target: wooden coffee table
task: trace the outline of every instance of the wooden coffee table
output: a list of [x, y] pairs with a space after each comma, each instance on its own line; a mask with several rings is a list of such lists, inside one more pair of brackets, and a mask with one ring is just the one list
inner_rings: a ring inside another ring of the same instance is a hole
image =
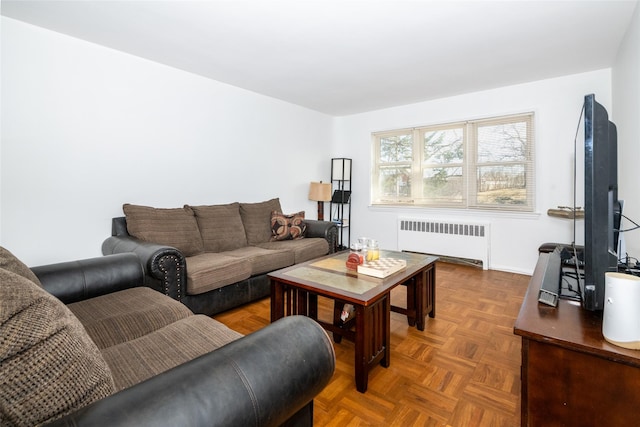
[[[390, 361], [390, 311], [398, 312], [406, 315], [410, 326], [415, 326], [420, 330], [424, 330], [426, 314], [435, 318], [435, 263], [437, 257], [404, 252], [388, 251], [381, 251], [381, 258], [387, 257], [403, 259], [408, 263], [405, 268], [385, 278], [378, 278], [361, 274], [346, 268], [347, 252], [337, 253], [270, 273], [271, 285], [271, 321], [273, 322], [287, 315], [306, 315], [318, 321], [326, 330], [332, 332], [337, 343], [342, 336], [355, 342], [355, 368], [356, 386], [359, 391], [364, 393], [367, 389], [369, 370], [378, 364], [388, 368]], [[340, 323], [339, 317], [334, 315], [332, 324], [318, 319], [317, 302], [318, 295], [343, 303], [352, 304], [355, 308], [355, 330]], [[407, 289], [407, 308], [390, 306], [390, 291], [398, 285], [405, 285]]]

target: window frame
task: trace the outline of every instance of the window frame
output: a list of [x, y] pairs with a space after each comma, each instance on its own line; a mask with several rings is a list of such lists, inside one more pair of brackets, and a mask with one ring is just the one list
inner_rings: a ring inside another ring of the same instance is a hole
[[[516, 114], [481, 118], [470, 120], [382, 131], [372, 133], [371, 205], [378, 207], [392, 206], [397, 207], [411, 207], [486, 210], [514, 212], [533, 212], [535, 208], [535, 115], [533, 111]], [[478, 158], [478, 127], [487, 126], [526, 122], [526, 143], [523, 160], [487, 161], [481, 162]], [[478, 203], [479, 171], [481, 167], [494, 166], [518, 166], [523, 165], [525, 203]], [[462, 196], [460, 202], [431, 200], [422, 196], [424, 187], [424, 173], [427, 168], [442, 167], [461, 167], [462, 173], [461, 182]], [[429, 132], [457, 128], [462, 129], [462, 163], [427, 163], [425, 158], [424, 137]], [[410, 167], [408, 174], [410, 178], [410, 195], [385, 197], [381, 194], [382, 188], [381, 182], [382, 178], [381, 171], [394, 167]], [[381, 157], [381, 139], [408, 134], [412, 135], [411, 161], [393, 162], [382, 162]]]

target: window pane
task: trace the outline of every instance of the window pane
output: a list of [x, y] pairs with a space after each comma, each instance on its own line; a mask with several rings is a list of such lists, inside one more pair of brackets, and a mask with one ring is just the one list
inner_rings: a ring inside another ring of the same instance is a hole
[[455, 167], [425, 168], [423, 171], [423, 197], [427, 200], [432, 201], [451, 202], [460, 203], [463, 199], [463, 186], [462, 169], [459, 165]]
[[463, 139], [464, 133], [462, 128], [448, 129], [424, 132], [424, 159], [427, 164], [438, 164], [463, 163]]
[[478, 127], [478, 162], [494, 162], [517, 161], [523, 161], [527, 160], [528, 144], [527, 121], [526, 121]]
[[526, 178], [525, 167], [522, 163], [517, 165], [493, 166], [488, 166], [478, 167], [477, 183], [478, 187], [477, 200], [478, 204], [507, 205], [524, 205], [526, 202]]
[[401, 128], [372, 133], [373, 151], [374, 155], [371, 182], [372, 204], [405, 206], [410, 203], [416, 206], [451, 208], [460, 208], [530, 212], [535, 206], [534, 113], [521, 114], [444, 123], [412, 128]]
[[380, 168], [379, 182], [380, 194], [381, 198], [394, 198], [392, 199], [411, 197], [411, 186], [410, 182], [411, 172], [410, 167], [389, 168]]
[[394, 163], [411, 161], [413, 155], [412, 150], [413, 139], [411, 134], [404, 135], [399, 135], [383, 137], [380, 138], [380, 163]]

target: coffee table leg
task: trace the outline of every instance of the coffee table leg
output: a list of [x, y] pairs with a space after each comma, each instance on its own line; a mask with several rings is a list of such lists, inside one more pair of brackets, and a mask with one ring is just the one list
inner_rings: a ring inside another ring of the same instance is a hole
[[436, 265], [434, 264], [427, 272], [427, 284], [425, 288], [428, 293], [428, 306], [430, 306], [429, 317], [435, 318], [436, 314]]
[[[341, 314], [344, 302], [338, 300], [334, 300], [334, 307], [333, 322], [333, 326], [340, 327], [344, 326], [341, 319]], [[335, 343], [340, 343], [342, 340], [342, 335], [336, 332], [337, 333], [333, 333], [333, 338]]]
[[425, 327], [425, 319], [426, 315], [425, 311], [427, 304], [427, 295], [426, 288], [427, 284], [426, 275], [427, 273], [423, 271], [415, 277], [415, 286], [416, 316], [416, 326], [419, 331], [424, 331]]
[[431, 318], [435, 318], [436, 296], [435, 297], [436, 289], [436, 277], [436, 267], [434, 265], [416, 276], [416, 299], [416, 308], [417, 330], [424, 331], [427, 313]]
[[285, 296], [284, 289], [284, 285], [272, 279], [271, 282], [271, 322], [274, 322], [280, 318], [284, 317], [284, 300]]
[[308, 296], [308, 317], [309, 317], [315, 320], [318, 320], [318, 295], [309, 293]]
[[409, 326], [416, 326], [416, 315], [412, 315], [409, 313], [417, 313], [417, 306], [416, 301], [417, 294], [416, 287], [416, 280], [414, 276], [405, 283], [407, 299], [406, 297], [407, 313], [407, 321]]
[[356, 384], [357, 390], [363, 393], [366, 392], [368, 385], [368, 374], [371, 369], [379, 363], [385, 368], [389, 366], [391, 354], [390, 349], [390, 295], [386, 294], [382, 299], [370, 306], [365, 307], [360, 305], [356, 305], [356, 314], [355, 319], [356, 323], [355, 346], [355, 368]]
[[355, 349], [355, 371], [356, 387], [358, 391], [362, 393], [366, 392], [368, 385], [368, 379], [369, 357], [366, 353], [365, 348], [366, 343], [370, 343], [372, 338], [370, 328], [366, 327], [371, 324], [370, 314], [370, 310], [360, 305], [356, 305], [356, 326]]
[[382, 314], [382, 325], [383, 329], [381, 332], [381, 336], [383, 337], [384, 355], [381, 361], [381, 365], [386, 368], [390, 366], [390, 359], [391, 355], [390, 348], [390, 318], [391, 306], [390, 295], [387, 295], [384, 302], [384, 310]]
[[309, 315], [308, 310], [308, 301], [307, 292], [303, 290], [299, 289], [294, 289], [294, 309], [292, 313], [293, 314], [308, 316]]

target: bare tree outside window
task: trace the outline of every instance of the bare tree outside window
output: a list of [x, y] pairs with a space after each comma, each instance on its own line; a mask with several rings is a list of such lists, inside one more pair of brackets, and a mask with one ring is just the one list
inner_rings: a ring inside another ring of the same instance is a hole
[[372, 204], [377, 205], [412, 204], [418, 206], [516, 210], [532, 211], [534, 206], [533, 113], [509, 116], [377, 133], [373, 133], [374, 151], [374, 166], [372, 174]]
[[484, 126], [478, 126], [478, 152], [476, 168], [477, 190], [477, 204], [502, 205], [524, 205], [527, 200], [527, 187], [526, 164], [528, 157], [530, 140], [527, 121], [513, 121], [515, 122]]
[[424, 153], [422, 198], [435, 203], [460, 203], [463, 199], [463, 190], [464, 136], [464, 128], [456, 126], [456, 128], [427, 131], [423, 133], [423, 147]]
[[411, 164], [413, 156], [413, 134], [404, 134], [380, 138], [380, 162], [379, 185], [382, 196], [393, 200], [397, 200], [411, 196]]

